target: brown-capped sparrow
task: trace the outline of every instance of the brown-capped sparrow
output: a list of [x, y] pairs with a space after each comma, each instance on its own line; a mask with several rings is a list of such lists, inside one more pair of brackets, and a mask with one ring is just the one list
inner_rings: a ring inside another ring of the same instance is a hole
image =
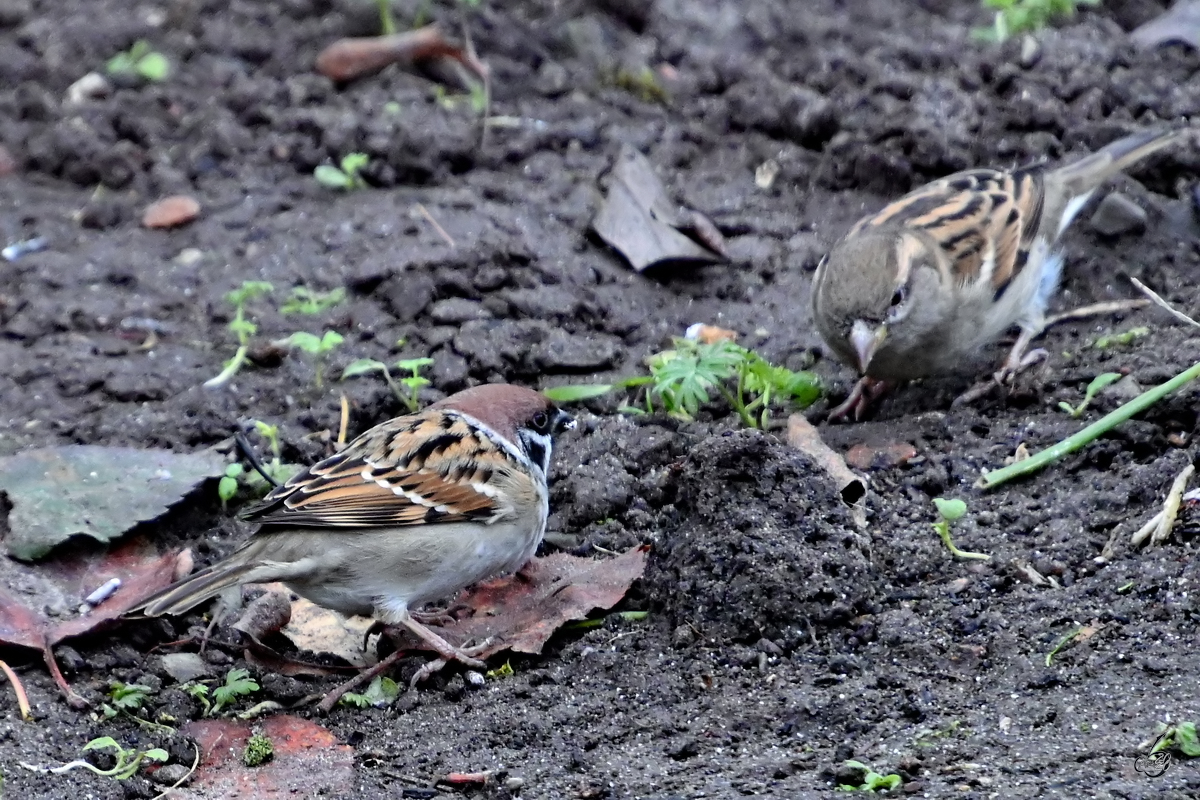
[[544, 534], [548, 515], [547, 479], [554, 435], [575, 426], [574, 420], [537, 391], [505, 384], [490, 384], [461, 391], [417, 413], [392, 419], [363, 433], [340, 452], [298, 473], [242, 515], [262, 525], [249, 541], [225, 559], [164, 589], [141, 607], [146, 615], [180, 614], [238, 584], [280, 582], [314, 603], [347, 615], [372, 615], [383, 624], [403, 626], [428, 643], [441, 657], [479, 667], [483, 664], [415, 620], [410, 610], [452, 596], [469, 585], [501, 573], [517, 570], [531, 559]]
[[[818, 266], [812, 291], [814, 320], [823, 339], [839, 358], [858, 369], [862, 377], [845, 402], [831, 413], [832, 420], [854, 410], [856, 417], [892, 383], [952, 372], [981, 348], [1015, 325], [1020, 327], [1020, 335], [994, 379], [1001, 384], [1046, 353], [1025, 350], [1045, 326], [1045, 309], [1058, 284], [1064, 256], [1054, 246], [1095, 189], [1106, 179], [1182, 137], [1186, 130], [1159, 131], [1131, 135], [1075, 162], [1052, 170], [1041, 164], [1011, 170], [977, 169], [955, 173], [916, 190], [856, 223]], [[972, 390], [958, 399], [964, 401], [982, 393]]]

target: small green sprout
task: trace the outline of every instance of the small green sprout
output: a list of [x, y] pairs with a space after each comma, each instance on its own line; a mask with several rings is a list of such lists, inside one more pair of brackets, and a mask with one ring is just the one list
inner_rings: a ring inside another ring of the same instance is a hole
[[386, 36], [395, 34], [397, 30], [392, 11], [390, 0], [376, 0], [377, 5], [380, 18], [380, 24], [381, 34]]
[[1085, 632], [1087, 626], [1081, 626], [1074, 629], [1059, 639], [1051, 650], [1047, 654], [1045, 658], [1045, 665], [1048, 667], [1052, 666], [1053, 659], [1063, 650]]
[[394, 680], [381, 676], [376, 676], [363, 693], [346, 692], [340, 700], [342, 704], [364, 708], [368, 707], [383, 708], [388, 706], [398, 698], [400, 691], [399, 686]]
[[255, 767], [259, 766], [272, 758], [274, 753], [273, 744], [270, 738], [262, 734], [253, 734], [248, 740], [242, 755], [242, 760], [246, 767]]
[[164, 54], [152, 50], [150, 44], [144, 40], [137, 40], [128, 51], [121, 52], [111, 58], [106, 65], [106, 71], [110, 74], [132, 75], [136, 74], [149, 81], [160, 82], [166, 79], [170, 72], [170, 63]]
[[976, 28], [971, 33], [978, 39], [1000, 43], [1014, 35], [1025, 32], [1035, 32], [1044, 28], [1055, 18], [1072, 18], [1080, 5], [1098, 5], [1101, 0], [983, 0], [983, 7], [996, 9], [993, 25], [986, 28]]
[[316, 315], [336, 306], [344, 301], [346, 296], [346, 289], [339, 287], [328, 292], [321, 292], [315, 291], [305, 286], [297, 286], [292, 289], [290, 297], [280, 309], [281, 313], [285, 315], [296, 313], [306, 315]]
[[599, 618], [586, 619], [567, 622], [562, 626], [561, 630], [585, 630], [599, 627], [605, 624], [607, 619], [614, 618], [629, 622], [639, 622], [648, 619], [650, 611], [626, 611], [618, 612]]
[[1130, 581], [1116, 588], [1116, 592], [1119, 594], [1125, 594], [1132, 590], [1137, 583], [1134, 581]]
[[1117, 346], [1127, 346], [1133, 343], [1138, 339], [1149, 335], [1151, 329], [1144, 327], [1135, 327], [1121, 333], [1108, 335], [1097, 338], [1093, 344], [1094, 349], [1104, 350]]
[[214, 701], [212, 708], [212, 714], [217, 714], [226, 706], [233, 704], [240, 698], [252, 694], [260, 689], [259, 684], [252, 678], [247, 670], [239, 668], [232, 670], [227, 674], [223, 685], [215, 687], [212, 691], [212, 697]]
[[965, 501], [957, 499], [947, 499], [938, 497], [932, 500], [938, 512], [940, 519], [932, 524], [946, 546], [955, 557], [980, 560], [987, 560], [991, 557], [986, 554], [960, 550], [953, 542], [950, 533], [952, 525], [966, 514], [967, 508]]
[[305, 332], [296, 332], [285, 338], [275, 343], [281, 346], [293, 347], [301, 350], [313, 358], [315, 367], [314, 383], [318, 389], [323, 388], [323, 381], [325, 361], [329, 354], [344, 341], [344, 337], [334, 331], [326, 331], [321, 337]]
[[419, 410], [419, 391], [432, 383], [428, 379], [421, 375], [421, 371], [435, 362], [433, 358], [404, 359], [396, 362], [394, 366], [397, 370], [409, 374], [398, 379], [394, 378], [388, 366], [384, 363], [374, 359], [363, 358], [353, 361], [345, 368], [341, 377], [343, 381], [351, 377], [379, 372], [395, 396], [414, 414]]
[[56, 774], [61, 774], [79, 768], [89, 770], [97, 775], [115, 780], [125, 780], [134, 776], [144, 760], [163, 763], [169, 760], [169, 754], [163, 749], [155, 747], [142, 752], [135, 748], [125, 749], [111, 737], [105, 736], [90, 741], [82, 748], [84, 752], [103, 749], [116, 750], [116, 764], [108, 770], [103, 770], [84, 760], [76, 760], [55, 768], [39, 767], [21, 762], [21, 766], [32, 771]]
[[890, 790], [898, 788], [902, 782], [902, 778], [896, 773], [886, 775], [876, 772], [867, 765], [855, 760], [847, 760], [844, 765], [863, 772], [862, 784], [858, 785], [841, 784], [837, 787], [839, 791], [851, 792], [856, 791], [861, 791], [873, 793], [882, 790]]
[[224, 684], [212, 688], [201, 682], [187, 683], [180, 687], [185, 693], [194, 698], [201, 704], [204, 716], [208, 717], [217, 715], [226, 707], [236, 702], [239, 698], [252, 694], [260, 689], [259, 684], [252, 678], [247, 670], [239, 668], [231, 670], [226, 676]]
[[257, 298], [272, 293], [273, 285], [263, 281], [245, 281], [241, 286], [226, 295], [226, 301], [234, 307], [235, 313], [228, 326], [238, 339], [238, 348], [234, 355], [224, 366], [222, 372], [215, 377], [205, 382], [204, 387], [213, 388], [227, 384], [246, 362], [250, 339], [257, 333], [257, 325], [246, 318], [245, 309], [248, 303]]
[[112, 681], [109, 686], [108, 695], [111, 701], [102, 705], [102, 712], [107, 719], [116, 716], [119, 711], [123, 711], [131, 713], [141, 709], [151, 691], [150, 687], [139, 684], [126, 684], [119, 681]]
[[614, 85], [645, 102], [655, 103], [665, 106], [670, 104], [670, 95], [662, 86], [655, 71], [648, 66], [644, 66], [634, 71], [623, 69], [617, 71], [613, 80]]
[[218, 482], [218, 494], [222, 504], [222, 508], [225, 508], [227, 504], [237, 493], [239, 484], [239, 480], [243, 475], [245, 471], [243, 467], [240, 463], [232, 463], [227, 466], [223, 475]]
[[510, 662], [506, 660], [504, 664], [496, 669], [490, 670], [484, 675], [488, 678], [497, 679], [512, 677], [515, 673]]
[[[792, 405], [802, 408], [809, 406], [821, 396], [823, 389], [817, 376], [809, 371], [794, 372], [786, 368], [773, 365], [756, 352], [727, 341], [701, 343], [688, 339], [675, 339], [675, 348], [652, 355], [646, 360], [650, 375], [628, 378], [613, 384], [590, 386], [564, 386], [546, 390], [546, 396], [557, 401], [584, 399], [619, 389], [645, 388], [644, 412], [653, 413], [657, 402], [669, 415], [689, 421], [716, 395], [723, 397], [747, 427], [764, 429], [769, 423], [773, 405]], [[622, 411], [635, 412], [634, 407], [623, 407]]]
[[1185, 756], [1192, 758], [1200, 757], [1200, 736], [1198, 736], [1197, 727], [1195, 721], [1185, 721], [1173, 726], [1167, 726], [1160, 724], [1159, 738], [1151, 753], [1152, 754], [1174, 747]]
[[1085, 395], [1081, 403], [1074, 407], [1064, 401], [1059, 401], [1058, 408], [1074, 418], [1080, 418], [1095, 397], [1110, 385], [1120, 380], [1123, 376], [1118, 373], [1100, 373], [1089, 383], [1085, 390]]
[[318, 166], [314, 171], [314, 177], [320, 184], [328, 188], [347, 190], [365, 189], [367, 185], [360, 173], [362, 169], [366, 167], [370, 160], [368, 155], [356, 152], [343, 156], [339, 166], [324, 164]]

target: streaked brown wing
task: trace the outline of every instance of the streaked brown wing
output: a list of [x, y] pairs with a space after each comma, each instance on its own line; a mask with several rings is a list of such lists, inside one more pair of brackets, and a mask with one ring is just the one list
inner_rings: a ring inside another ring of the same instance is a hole
[[860, 221], [852, 230], [852, 234], [867, 227], [894, 225], [922, 229], [937, 241], [948, 257], [952, 274], [960, 284], [971, 283], [985, 274], [995, 290], [1000, 293], [1024, 266], [1040, 225], [1043, 194], [1041, 182], [1042, 167], [1037, 166], [1011, 172], [983, 169], [957, 173], [924, 186], [886, 206], [876, 214]]
[[511, 470], [511, 457], [491, 440], [480, 435], [459, 418], [441, 415], [416, 418], [399, 418], [367, 432], [341, 452], [314, 465], [271, 492], [261, 504], [244, 512], [243, 518], [266, 525], [322, 527], [396, 526], [472, 520], [485, 521], [511, 513], [511, 507], [490, 482], [495, 472]]

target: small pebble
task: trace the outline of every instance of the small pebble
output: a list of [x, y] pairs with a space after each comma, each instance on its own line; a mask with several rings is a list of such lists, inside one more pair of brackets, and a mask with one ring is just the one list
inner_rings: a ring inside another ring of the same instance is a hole
[[69, 86], [66, 93], [66, 104], [71, 105], [78, 105], [89, 100], [107, 97], [112, 91], [112, 85], [104, 76], [96, 72], [90, 72], [81, 77]]
[[1090, 221], [1091, 227], [1099, 233], [1106, 236], [1118, 236], [1129, 233], [1141, 233], [1146, 229], [1147, 213], [1133, 201], [1119, 192], [1113, 192], [1106, 196], [1098, 206]]
[[480, 672], [472, 670], [468, 670], [464, 674], [468, 686], [474, 688], [479, 688], [484, 686], [486, 681], [485, 676]]
[[188, 196], [178, 195], [164, 198], [148, 206], [143, 214], [142, 221], [143, 225], [148, 228], [167, 228], [179, 226], [195, 219], [200, 214], [200, 203], [193, 198]]
[[148, 773], [150, 780], [157, 784], [165, 786], [172, 786], [181, 781], [189, 774], [190, 770], [187, 766], [180, 764], [168, 764]]

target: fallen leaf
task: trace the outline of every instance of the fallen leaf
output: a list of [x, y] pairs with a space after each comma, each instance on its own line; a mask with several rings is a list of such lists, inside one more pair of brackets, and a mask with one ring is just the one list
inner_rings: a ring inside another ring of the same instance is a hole
[[17, 170], [18, 166], [16, 159], [12, 156], [8, 149], [0, 144], [0, 178], [13, 173]]
[[[89, 633], [120, 616], [172, 582], [178, 560], [187, 553], [163, 556], [142, 536], [107, 551], [99, 545], [82, 545], [32, 565], [0, 557], [0, 643], [41, 650], [52, 675], [72, 705], [78, 708], [87, 705], [67, 685], [53, 659], [51, 648], [65, 639]], [[88, 594], [115, 577], [122, 582], [112, 596], [82, 615], [79, 610]]]
[[695, 323], [686, 329], [685, 338], [704, 344], [713, 344], [720, 341], [737, 342], [738, 332], [712, 325], [701, 323]]
[[331, 80], [342, 82], [376, 72], [393, 63], [409, 63], [436, 58], [448, 58], [461, 64], [482, 80], [487, 76], [487, 67], [461, 47], [448, 42], [435, 24], [418, 29], [384, 36], [341, 39], [328, 46], [319, 54], [316, 64], [317, 71]]
[[38, 559], [72, 536], [82, 534], [106, 543], [141, 522], [154, 519], [189, 493], [203, 480], [223, 474], [226, 459], [210, 450], [187, 453], [133, 448], [75, 445], [26, 451], [0, 459], [0, 491], [5, 491], [12, 506], [5, 545], [10, 556], [24, 560]]
[[363, 647], [365, 634], [374, 621], [363, 617], [347, 618], [300, 598], [291, 604], [291, 621], [280, 631], [299, 649], [318, 654], [331, 654], [354, 666], [360, 667], [365, 665]]
[[681, 214], [669, 200], [650, 162], [632, 146], [624, 144], [610, 173], [607, 194], [592, 224], [593, 229], [604, 241], [623, 255], [638, 272], [663, 261], [691, 261], [709, 263], [720, 261], [722, 256], [684, 234], [681, 229], [695, 230], [705, 244], [720, 249], [719, 234], [703, 215]]
[[865, 512], [860, 504], [867, 492], [867, 481], [849, 469], [843, 458], [826, 444], [815, 427], [801, 414], [793, 414], [788, 418], [787, 443], [812, 458], [822, 470], [833, 479], [843, 501], [855, 509], [855, 521], [861, 528], [866, 524]]
[[594, 609], [608, 609], [620, 602], [634, 581], [643, 574], [649, 547], [639, 545], [614, 558], [599, 560], [558, 553], [532, 561], [516, 574], [484, 582], [466, 590], [450, 607], [462, 614], [465, 609], [469, 616], [443, 626], [429, 626], [451, 643], [493, 641], [479, 657], [485, 658], [504, 650], [532, 654], [539, 654], [544, 644], [560, 626], [569, 621], [584, 619]]
[[897, 442], [883, 445], [873, 445], [861, 443], [851, 447], [846, 456], [846, 462], [851, 466], [862, 471], [873, 470], [885, 470], [903, 465], [916, 456], [917, 452], [914, 446], [906, 442]]
[[179, 195], [164, 198], [157, 201], [148, 206], [143, 213], [142, 221], [143, 227], [160, 229], [174, 227], [187, 223], [198, 217], [201, 209], [199, 202], [190, 196]]
[[1142, 25], [1130, 33], [1130, 38], [1140, 47], [1148, 49], [1167, 43], [1177, 42], [1187, 44], [1194, 48], [1200, 48], [1200, 0], [1180, 0], [1162, 15]]
[[[321, 725], [289, 715], [269, 717], [253, 725], [229, 720], [204, 720], [187, 723], [181, 732], [195, 741], [200, 748], [201, 762], [186, 788], [172, 790], [171, 797], [180, 800], [303, 800], [309, 798], [351, 796], [354, 780], [354, 751], [352, 747], [339, 743], [335, 736]], [[248, 740], [257, 731], [271, 740], [274, 757], [257, 767], [246, 767], [241, 757]]]

